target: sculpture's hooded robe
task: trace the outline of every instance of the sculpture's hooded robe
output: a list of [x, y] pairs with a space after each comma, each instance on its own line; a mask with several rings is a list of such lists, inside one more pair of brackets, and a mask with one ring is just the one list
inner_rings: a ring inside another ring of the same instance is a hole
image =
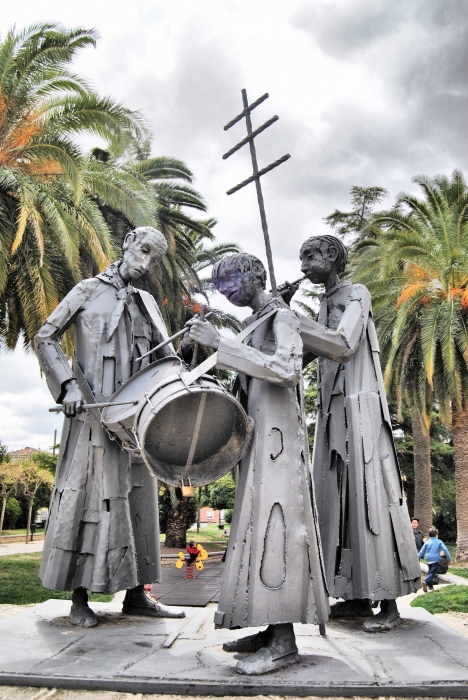
[[[44, 586], [51, 589], [68, 590], [83, 587], [95, 592], [112, 593], [144, 583], [152, 583], [160, 580], [160, 563], [157, 480], [151, 476], [141, 459], [129, 458], [109, 436], [99, 421], [99, 411], [84, 411], [72, 418], [65, 417], [40, 574]], [[105, 401], [138, 370], [148, 364], [148, 358], [137, 364], [136, 359], [167, 337], [165, 326], [154, 299], [148, 294], [124, 283], [118, 271], [118, 261], [96, 277], [79, 282], [55, 309], [35, 338], [36, 352], [50, 390], [57, 403], [63, 400], [67, 380], [76, 379], [87, 403]], [[72, 370], [58, 342], [64, 331], [74, 324], [75, 329], [75, 356]], [[174, 353], [167, 345], [158, 357]]]
[[313, 476], [327, 583], [330, 595], [347, 599], [392, 599], [420, 588], [420, 570], [393, 441], [391, 424], [380, 364], [378, 340], [372, 318], [370, 293], [363, 285], [342, 281], [323, 295], [317, 323], [301, 316], [301, 327], [305, 350], [318, 355], [318, 390], [317, 418], [313, 460]]
[[322, 623], [328, 618], [328, 600], [325, 592], [315, 525], [308, 460], [308, 449], [300, 383], [302, 363], [302, 345], [298, 317], [280, 300], [276, 299], [269, 302], [243, 323], [254, 324], [258, 318], [265, 317], [265, 321], [256, 327], [243, 343], [224, 337], [220, 340], [217, 366], [238, 370], [241, 387], [240, 396], [249, 415], [255, 420], [254, 436], [249, 450], [240, 465], [233, 516], [218, 609], [214, 616], [217, 627], [232, 628], [280, 623]]

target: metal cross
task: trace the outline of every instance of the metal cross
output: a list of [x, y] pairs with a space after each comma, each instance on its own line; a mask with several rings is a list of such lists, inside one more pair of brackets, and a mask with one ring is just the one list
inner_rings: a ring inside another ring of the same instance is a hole
[[273, 296], [277, 297], [277, 287], [274, 271], [272, 254], [261, 185], [260, 180], [261, 176], [265, 174], [290, 158], [289, 153], [259, 171], [258, 169], [256, 150], [254, 141], [255, 137], [280, 118], [276, 115], [270, 119], [254, 131], [252, 131], [251, 112], [269, 97], [268, 92], [250, 105], [248, 103], [246, 89], [242, 89], [242, 97], [244, 110], [224, 127], [225, 132], [245, 116], [248, 136], [223, 155], [223, 159], [226, 159], [249, 142], [253, 171], [253, 175], [226, 192], [229, 196], [255, 180], [259, 208], [265, 245]]

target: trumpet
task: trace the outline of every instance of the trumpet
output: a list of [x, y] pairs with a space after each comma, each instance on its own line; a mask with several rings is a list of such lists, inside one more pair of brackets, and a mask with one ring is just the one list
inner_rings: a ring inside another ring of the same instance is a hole
[[[279, 296], [283, 296], [286, 292], [287, 293], [290, 288], [297, 284], [299, 284], [307, 278], [308, 277], [304, 276], [290, 283], [288, 283], [288, 287], [285, 289], [279, 292]], [[269, 289], [270, 293], [272, 292], [271, 288], [270, 290]]]

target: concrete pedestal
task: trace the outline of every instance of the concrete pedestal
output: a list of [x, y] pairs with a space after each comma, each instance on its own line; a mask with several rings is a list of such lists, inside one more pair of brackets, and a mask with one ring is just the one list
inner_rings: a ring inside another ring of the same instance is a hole
[[51, 600], [0, 621], [0, 684], [84, 689], [96, 689], [138, 693], [204, 694], [221, 695], [423, 696], [468, 697], [468, 640], [454, 632], [421, 608], [404, 608], [404, 624], [390, 633], [371, 635], [363, 632], [358, 621], [333, 621], [327, 624], [327, 637], [319, 637], [318, 628], [311, 625], [295, 625], [301, 660], [285, 670], [258, 677], [239, 676], [233, 669], [241, 655], [222, 652], [222, 643], [253, 631], [215, 631], [212, 623], [215, 604], [205, 608], [186, 608], [187, 618], [170, 620], [123, 616], [117, 603], [91, 604], [99, 619], [99, 626], [90, 630], [71, 627], [68, 622], [69, 602]]

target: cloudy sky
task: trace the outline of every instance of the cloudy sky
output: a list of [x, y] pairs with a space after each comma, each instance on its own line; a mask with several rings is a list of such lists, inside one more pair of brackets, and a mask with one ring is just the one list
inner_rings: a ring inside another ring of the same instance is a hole
[[[241, 122], [226, 133], [222, 127], [241, 110], [241, 88], [246, 88], [251, 102], [267, 91], [271, 97], [253, 113], [254, 128], [276, 113], [281, 119], [257, 139], [260, 168], [288, 152], [292, 158], [262, 180], [278, 281], [299, 276], [298, 250], [305, 237], [326, 229], [321, 219], [336, 208], [348, 209], [350, 187], [378, 185], [389, 189], [388, 205], [400, 190], [416, 190], [410, 179], [416, 174], [450, 173], [455, 167], [467, 171], [468, 3], [464, 0], [247, 0], [98, 0], [81, 0], [75, 3], [58, 0], [18, 0], [2, 4], [0, 27], [2, 34], [15, 23], [18, 28], [43, 20], [56, 20], [67, 26], [97, 27], [101, 37], [97, 49], [86, 49], [75, 66], [97, 89], [142, 112], [153, 134], [153, 154], [181, 157], [196, 174], [195, 185], [207, 201], [210, 214], [218, 219], [218, 240], [234, 241], [264, 259], [261, 229], [253, 184], [228, 198], [224, 192], [251, 173], [246, 147], [224, 162], [220, 156], [245, 135]], [[0, 358], [1, 395], [0, 438], [13, 449], [26, 445], [48, 447], [61, 420], [47, 413], [51, 400], [34, 358], [20, 351]]]

